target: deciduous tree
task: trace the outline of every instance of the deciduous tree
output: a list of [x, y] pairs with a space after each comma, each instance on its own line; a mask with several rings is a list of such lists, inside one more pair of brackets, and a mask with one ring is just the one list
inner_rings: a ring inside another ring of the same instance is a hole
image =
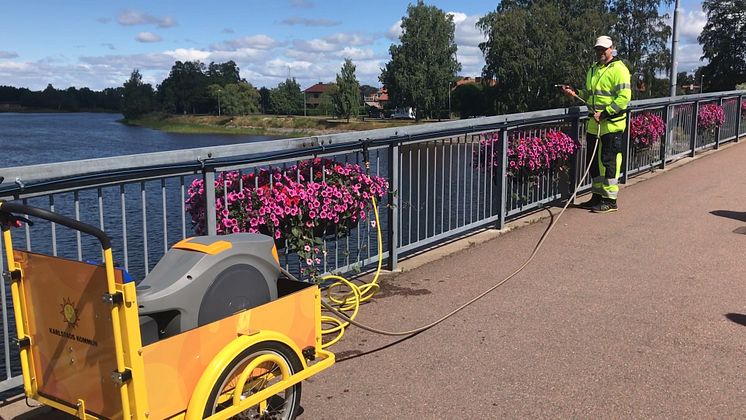
[[159, 96], [165, 109], [180, 113], [196, 113], [199, 105], [207, 104], [209, 107], [209, 99], [207, 93], [207, 78], [204, 72], [205, 68], [204, 64], [198, 61], [188, 61], [186, 62], [176, 61], [172, 67], [168, 77], [159, 86]]
[[746, 81], [746, 1], [740, 0], [704, 0], [702, 7], [707, 16], [707, 22], [698, 39], [703, 49], [703, 57], [710, 62], [702, 70], [707, 88], [712, 91], [731, 90], [738, 84]]
[[605, 0], [503, 0], [496, 9], [479, 20], [477, 25], [488, 38], [480, 47], [484, 54], [486, 63], [482, 75], [487, 80], [496, 79], [496, 87], [490, 91], [496, 93], [494, 104], [498, 112], [516, 112], [564, 106], [569, 103], [555, 90], [554, 85], [559, 83], [578, 84], [584, 82], [587, 69], [594, 62], [593, 47], [596, 37], [607, 33], [612, 20], [606, 9]]
[[259, 112], [259, 93], [250, 83], [242, 81], [238, 83], [231, 83], [226, 85], [223, 90], [222, 96], [224, 113], [227, 115], [244, 115]]
[[461, 70], [461, 66], [456, 59], [457, 46], [454, 40], [454, 25], [453, 16], [434, 6], [428, 6], [421, 0], [414, 5], [410, 4], [407, 9], [407, 16], [402, 17], [400, 43], [389, 47], [391, 59], [382, 70], [380, 80], [387, 89], [391, 104], [396, 107], [411, 107], [415, 109], [417, 118], [431, 116], [438, 111], [446, 108], [449, 83], [455, 80], [457, 72]]
[[[666, 23], [669, 16], [666, 14], [660, 15], [660, 7], [671, 5], [671, 0], [612, 0], [609, 4], [609, 10], [615, 21], [610, 30], [610, 34], [618, 50], [619, 55], [630, 67], [633, 83], [638, 82], [649, 86], [654, 83], [655, 75], [664, 70], [670, 69], [671, 54], [668, 45], [671, 34], [671, 27]], [[653, 90], [648, 90], [649, 95]]]
[[153, 90], [151, 85], [143, 83], [141, 74], [137, 68], [131, 74], [130, 78], [125, 82], [123, 87], [122, 108], [122, 113], [125, 119], [135, 118], [151, 111], [152, 110]]
[[272, 89], [270, 93], [270, 101], [272, 109], [278, 114], [293, 115], [299, 114], [302, 109], [304, 101], [304, 97], [299, 85], [294, 78], [285, 80], [285, 82], [281, 82], [277, 87]]
[[350, 59], [345, 59], [343, 66], [342, 64], [341, 72], [336, 75], [336, 84], [337, 88], [331, 96], [334, 104], [335, 116], [339, 118], [346, 118], [349, 123], [351, 116], [357, 116], [359, 111], [360, 97], [360, 88], [359, 83], [355, 75], [356, 68]]

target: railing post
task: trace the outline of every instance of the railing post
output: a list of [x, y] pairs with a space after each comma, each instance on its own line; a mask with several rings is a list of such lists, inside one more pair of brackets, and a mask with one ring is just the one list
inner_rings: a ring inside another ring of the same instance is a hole
[[660, 153], [660, 169], [665, 169], [666, 165], [667, 151], [669, 141], [671, 141], [671, 134], [673, 129], [671, 125], [672, 115], [672, 105], [667, 105], [664, 109], [664, 115], [665, 127], [664, 136], [661, 140]]
[[629, 165], [630, 148], [631, 124], [632, 114], [631, 109], [628, 113], [626, 121], [626, 126], [624, 134], [624, 146], [622, 152], [622, 166], [623, 172], [621, 175], [619, 182], [622, 184], [626, 184], [628, 179]]
[[736, 117], [736, 133], [735, 137], [734, 142], [738, 142], [741, 134], [742, 120], [742, 113], [743, 113], [742, 109], [744, 102], [744, 97], [741, 95], [739, 95], [737, 100]]
[[[715, 150], [719, 149], [720, 147], [720, 126], [716, 124], [715, 129]], [[723, 106], [723, 98], [722, 95], [718, 101], [718, 105], [721, 109]], [[723, 124], [725, 124], [725, 121], [723, 121]]]
[[205, 192], [205, 198], [206, 202], [205, 205], [206, 213], [205, 218], [207, 226], [207, 235], [217, 235], [217, 225], [216, 208], [215, 201], [216, 203], [215, 186], [215, 172], [211, 169], [205, 169], [203, 172], [203, 176]]
[[399, 215], [399, 209], [401, 205], [401, 197], [399, 194], [393, 195], [394, 192], [399, 193], [398, 189], [399, 183], [399, 145], [395, 143], [388, 147], [388, 175], [391, 193], [390, 199], [395, 201], [388, 206], [388, 223], [387, 236], [389, 247], [388, 269], [392, 271], [396, 269], [398, 264], [398, 251]]
[[696, 142], [697, 138], [698, 130], [698, 120], [699, 104], [699, 100], [696, 100], [694, 103], [692, 123], [693, 127], [692, 128], [690, 142], [690, 152], [689, 157], [695, 157]]
[[500, 200], [499, 207], [498, 229], [504, 229], [507, 210], [507, 177], [508, 161], [507, 157], [508, 141], [508, 129], [506, 127], [500, 130], [500, 145], [501, 149], [500, 158], [500, 173], [499, 194], [498, 196]]
[[567, 190], [562, 199], [569, 199], [569, 198], [575, 190], [578, 185], [581, 164], [578, 163], [582, 160], [580, 158], [582, 148], [580, 128], [580, 107], [571, 107], [569, 110], [570, 117], [572, 117], [570, 133], [571, 138], [580, 146], [569, 160], [568, 165], [568, 183]]

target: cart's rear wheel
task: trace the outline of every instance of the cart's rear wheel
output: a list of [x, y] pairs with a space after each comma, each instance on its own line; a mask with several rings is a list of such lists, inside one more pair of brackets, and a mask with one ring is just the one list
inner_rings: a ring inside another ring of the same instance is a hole
[[[204, 417], [214, 415], [233, 405], [236, 385], [242, 375], [248, 375], [239, 399], [244, 399], [282, 380], [283, 376], [281, 371], [285, 370], [292, 375], [302, 370], [302, 364], [293, 351], [286, 346], [275, 342], [265, 342], [253, 345], [240, 353], [227, 367], [221, 375], [217, 382], [217, 386], [211, 391], [204, 413]], [[234, 417], [241, 419], [276, 419], [289, 420], [293, 419], [298, 415], [301, 395], [301, 384], [298, 383], [245, 410]], [[260, 357], [267, 360], [262, 362], [248, 372], [249, 365]]]

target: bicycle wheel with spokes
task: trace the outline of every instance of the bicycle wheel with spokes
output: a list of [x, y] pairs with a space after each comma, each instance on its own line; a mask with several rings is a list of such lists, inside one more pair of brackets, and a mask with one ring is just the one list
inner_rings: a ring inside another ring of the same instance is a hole
[[[302, 370], [302, 364], [293, 351], [286, 346], [276, 342], [266, 342], [256, 344], [246, 349], [230, 362], [219, 378], [216, 385], [211, 392], [204, 411], [204, 417], [215, 415], [236, 405], [255, 394], [279, 382], [285, 378]], [[278, 392], [233, 416], [239, 419], [264, 419], [293, 420], [299, 413], [301, 390], [301, 384], [297, 383]], [[242, 389], [237, 389], [238, 383], [244, 383]]]

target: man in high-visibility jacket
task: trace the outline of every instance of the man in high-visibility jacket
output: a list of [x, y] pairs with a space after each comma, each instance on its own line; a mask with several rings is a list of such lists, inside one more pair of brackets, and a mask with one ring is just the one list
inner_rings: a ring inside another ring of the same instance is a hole
[[[592, 178], [592, 198], [580, 205], [587, 208], [596, 213], [606, 213], [616, 211], [619, 187], [618, 182], [622, 160], [623, 134], [626, 128], [628, 104], [631, 98], [630, 72], [624, 63], [615, 56], [612, 40], [607, 35], [597, 38], [594, 48], [597, 61], [588, 71], [584, 88], [578, 90], [577, 95], [587, 103], [591, 117], [588, 122], [586, 139], [588, 153], [587, 164], [591, 165], [590, 174]], [[596, 156], [590, 156], [599, 132], [600, 125], [600, 138]], [[573, 96], [577, 94], [568, 86], [564, 86], [563, 91], [568, 95]]]

